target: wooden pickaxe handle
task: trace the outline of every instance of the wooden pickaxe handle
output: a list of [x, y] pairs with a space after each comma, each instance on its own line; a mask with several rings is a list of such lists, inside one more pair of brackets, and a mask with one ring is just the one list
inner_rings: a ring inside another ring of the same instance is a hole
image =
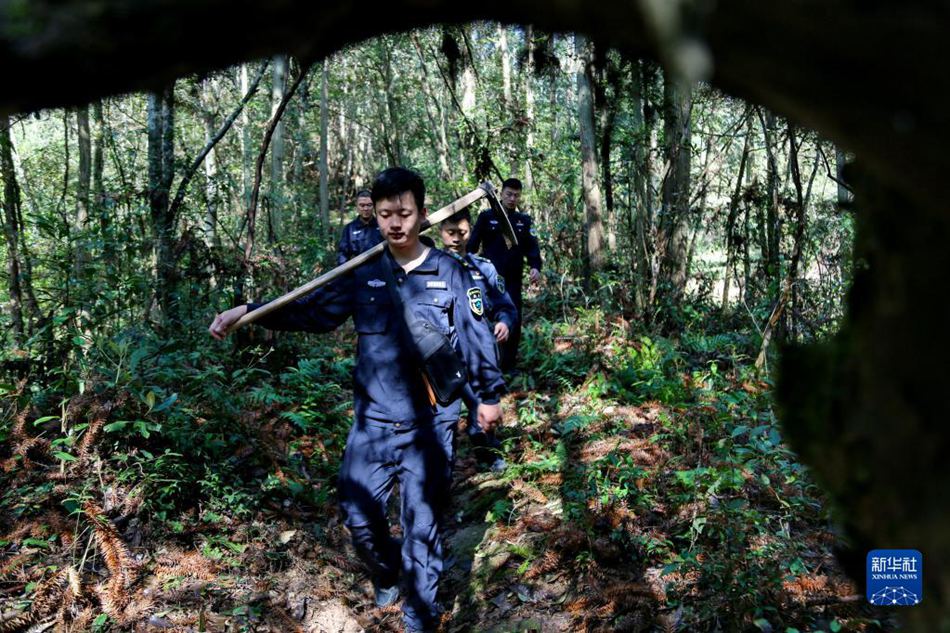
[[[233, 331], [266, 315], [301, 297], [306, 295], [348, 273], [366, 262], [379, 256], [387, 246], [384, 241], [311, 281], [247, 313], [229, 329]], [[448, 218], [458, 211], [489, 195], [489, 189], [484, 189], [486, 182], [483, 185], [433, 213], [424, 221], [420, 231], [425, 231]]]

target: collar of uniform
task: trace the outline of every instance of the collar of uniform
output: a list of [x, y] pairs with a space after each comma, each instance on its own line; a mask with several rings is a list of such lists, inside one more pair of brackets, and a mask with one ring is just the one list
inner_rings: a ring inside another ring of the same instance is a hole
[[442, 251], [453, 259], [457, 261], [465, 267], [472, 268], [472, 255], [468, 253], [464, 255], [459, 254], [454, 251], [447, 249], [445, 249]]
[[[438, 259], [441, 255], [441, 251], [434, 247], [434, 243], [429, 237], [421, 236], [420, 239], [425, 246], [429, 247], [429, 252], [423, 261], [408, 274], [422, 273], [420, 274], [434, 274], [438, 273], [439, 265]], [[384, 260], [391, 266], [394, 273], [404, 272], [402, 268], [396, 261], [387, 246], [384, 256]]]

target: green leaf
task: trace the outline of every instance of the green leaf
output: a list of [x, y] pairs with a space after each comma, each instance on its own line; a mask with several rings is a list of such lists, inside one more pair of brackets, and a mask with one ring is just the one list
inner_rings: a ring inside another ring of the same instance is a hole
[[166, 409], [172, 405], [178, 398], [178, 393], [174, 393], [151, 411], [154, 413], [162, 411]]
[[59, 416], [51, 415], [53, 416], [44, 416], [39, 418], [33, 422], [33, 426], [38, 426], [52, 420], [60, 420]]
[[128, 421], [118, 421], [105, 425], [103, 428], [105, 432], [110, 433], [122, 430], [124, 428], [131, 423]]
[[63, 461], [68, 461], [70, 462], [77, 461], [76, 457], [68, 453], [58, 451], [54, 452], [54, 456], [59, 459]]
[[833, 620], [830, 624], [829, 628], [832, 633], [839, 633], [842, 629], [841, 623], [837, 620]]
[[737, 437], [737, 436], [742, 434], [749, 430], [749, 427], [746, 425], [737, 425], [733, 430], [731, 434], [732, 439]]
[[155, 406], [156, 398], [157, 398], [155, 392], [149, 391], [145, 398], [145, 401], [148, 406], [150, 410]]
[[46, 549], [50, 548], [50, 543], [46, 540], [34, 538], [26, 538], [21, 541], [21, 546], [34, 547], [38, 547]]

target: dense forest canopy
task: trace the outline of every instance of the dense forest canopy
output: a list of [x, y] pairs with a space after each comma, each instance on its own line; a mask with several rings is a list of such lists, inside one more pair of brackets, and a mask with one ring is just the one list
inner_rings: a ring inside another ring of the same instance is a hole
[[[351, 331], [323, 338], [242, 331], [233, 344], [210, 343], [205, 330], [212, 314], [236, 303], [271, 298], [334, 266], [339, 228], [354, 216], [355, 194], [387, 165], [407, 165], [425, 176], [429, 208], [437, 208], [487, 181], [517, 176], [526, 184], [522, 208], [533, 216], [542, 247], [544, 282], [529, 293], [523, 374], [513, 380], [506, 447], [515, 458], [502, 490], [483, 482], [459, 487], [457, 548], [475, 555], [473, 566], [452, 581], [468, 593], [451, 615], [462, 629], [485, 619], [499, 626], [540, 616], [572, 628], [648, 630], [652, 625], [686, 629], [867, 626], [882, 615], [864, 610], [830, 552], [841, 541], [823, 494], [779, 435], [770, 394], [779, 344], [822, 342], [838, 332], [845, 316], [845, 293], [855, 274], [853, 194], [842, 173], [848, 155], [827, 139], [768, 110], [579, 36], [481, 22], [380, 36], [316, 62], [284, 54], [169, 82], [159, 91], [100, 98], [86, 105], [16, 114], [0, 120], [3, 221], [3, 456], [4, 569], [13, 579], [3, 593], [29, 617], [119, 630], [151, 621], [191, 627], [203, 616], [175, 591], [182, 582], [204, 582], [222, 626], [324, 626], [322, 616], [373, 628], [392, 624], [371, 610], [299, 612], [289, 572], [302, 560], [324, 567], [323, 587], [358, 587], [358, 571], [339, 557], [341, 526], [332, 519], [333, 478], [348, 420]], [[59, 610], [45, 603], [78, 575], [109, 572], [97, 595], [79, 591]], [[243, 564], [258, 581], [276, 583], [283, 599], [253, 597], [247, 576], [226, 591], [219, 580]], [[558, 571], [584, 579], [568, 589], [550, 578]], [[516, 608], [496, 596], [511, 585], [521, 604]], [[164, 588], [159, 595], [141, 593], [149, 577]], [[340, 596], [319, 595], [333, 611]], [[131, 561], [134, 552], [150, 552], [150, 561]]]

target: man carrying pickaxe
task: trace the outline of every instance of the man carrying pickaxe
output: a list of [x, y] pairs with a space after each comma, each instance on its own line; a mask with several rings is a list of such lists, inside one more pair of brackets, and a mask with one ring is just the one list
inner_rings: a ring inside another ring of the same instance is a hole
[[[440, 529], [443, 506], [448, 497], [454, 453], [453, 441], [460, 409], [458, 400], [445, 405], [436, 402], [404, 335], [405, 314], [411, 314], [449, 337], [463, 356], [471, 387], [478, 395], [477, 419], [482, 428], [491, 429], [501, 420], [500, 398], [506, 388], [493, 354], [493, 334], [483, 322], [484, 307], [481, 293], [457, 261], [420, 238], [420, 230], [428, 225], [424, 182], [414, 171], [393, 167], [378, 174], [371, 191], [377, 220], [386, 242], [268, 305], [248, 304], [217, 314], [208, 331], [221, 340], [236, 326], [252, 320], [271, 329], [322, 332], [334, 329], [352, 315], [359, 339], [354, 381], [355, 420], [348, 437], [339, 479], [339, 496], [345, 523], [350, 530], [356, 550], [369, 567], [379, 607], [394, 603], [399, 596], [399, 575], [406, 593], [402, 608], [407, 631], [432, 631], [438, 624], [437, 588], [444, 560]], [[396, 482], [400, 486], [403, 540], [400, 546], [392, 537], [386, 515], [387, 501]], [[480, 188], [432, 215], [433, 224], [488, 194]]]

